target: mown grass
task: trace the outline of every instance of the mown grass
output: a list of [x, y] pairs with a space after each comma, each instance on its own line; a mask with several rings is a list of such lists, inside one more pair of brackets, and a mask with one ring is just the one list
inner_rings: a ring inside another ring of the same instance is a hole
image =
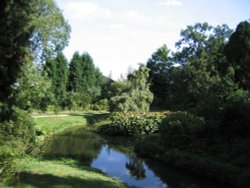
[[72, 116], [63, 116], [54, 117], [56, 116], [48, 117], [34, 117], [34, 118], [36, 125], [36, 129], [43, 132], [45, 134], [51, 134], [56, 133], [62, 131], [67, 128], [73, 126], [80, 125], [86, 127], [87, 125], [87, 119], [82, 115], [74, 115]]
[[41, 160], [33, 158], [28, 157], [17, 161], [19, 170], [21, 168], [19, 177], [21, 182], [20, 187], [45, 187], [43, 188], [50, 187], [66, 187], [71, 188], [71, 187], [102, 188], [124, 188], [128, 186], [120, 181], [120, 180], [113, 178], [107, 176], [98, 170], [88, 167], [78, 166], [75, 160], [70, 159], [54, 160]]
[[101, 123], [103, 121], [105, 121], [108, 116], [108, 113], [89, 112], [87, 113], [76, 113], [70, 112], [72, 113], [62, 113], [58, 115], [54, 114], [49, 114], [51, 115], [45, 114], [41, 114], [33, 116], [36, 124], [36, 129], [44, 134], [54, 134], [62, 131], [66, 129], [67, 128], [80, 125], [82, 127], [86, 127], [89, 125], [97, 125]]

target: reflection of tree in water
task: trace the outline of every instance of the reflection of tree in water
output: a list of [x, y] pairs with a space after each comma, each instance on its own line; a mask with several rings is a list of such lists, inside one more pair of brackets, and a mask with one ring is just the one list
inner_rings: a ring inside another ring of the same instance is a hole
[[[56, 135], [49, 139], [46, 143], [43, 149], [44, 153], [44, 156], [53, 157], [69, 157], [77, 160], [85, 165], [91, 165], [92, 161], [97, 157], [101, 149], [103, 142], [102, 138], [100, 137], [96, 134], [90, 131], [84, 130], [75, 130], [72, 132], [67, 132], [64, 134]], [[77, 132], [77, 134], [74, 134], [74, 132]], [[80, 134], [79, 131], [80, 131], [82, 132]]]
[[135, 177], [137, 180], [144, 179], [146, 177], [145, 172], [144, 165], [143, 167], [143, 162], [139, 159], [137, 158], [133, 155], [132, 154], [129, 158], [129, 162], [126, 163], [126, 167], [129, 171], [131, 176]]

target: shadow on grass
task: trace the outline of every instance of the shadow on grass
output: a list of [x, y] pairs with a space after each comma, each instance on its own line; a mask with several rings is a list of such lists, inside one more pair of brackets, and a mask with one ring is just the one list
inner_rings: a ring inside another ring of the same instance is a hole
[[50, 188], [57, 187], [78, 188], [107, 188], [111, 187], [109, 188], [120, 187], [116, 185], [109, 182], [102, 181], [98, 180], [86, 180], [74, 177], [69, 177], [71, 176], [65, 177], [60, 177], [48, 174], [33, 174], [25, 172], [20, 173], [20, 178], [21, 186], [19, 187], [33, 187]]
[[89, 125], [100, 122], [108, 118], [109, 117], [109, 113], [84, 113], [83, 117], [87, 120], [87, 122]]

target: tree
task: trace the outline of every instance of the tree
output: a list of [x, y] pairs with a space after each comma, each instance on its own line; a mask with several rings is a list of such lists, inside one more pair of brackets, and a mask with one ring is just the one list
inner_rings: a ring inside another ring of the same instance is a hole
[[81, 91], [80, 83], [81, 75], [81, 57], [79, 53], [80, 52], [75, 52], [73, 55], [72, 59], [69, 65], [69, 80], [68, 87], [69, 91], [73, 92], [77, 92]]
[[211, 89], [215, 86], [221, 81], [220, 76], [223, 74], [220, 68], [225, 62], [224, 48], [230, 36], [231, 31], [226, 25], [218, 26], [214, 28], [206, 23], [198, 23], [193, 26], [189, 26], [181, 32], [181, 40], [176, 43], [179, 50], [174, 55], [175, 63], [179, 63], [181, 71], [185, 80], [183, 80], [186, 84], [181, 91], [186, 98], [182, 98], [187, 102], [182, 102], [187, 104], [186, 110], [195, 109], [200, 102], [209, 94]]
[[29, 58], [37, 59], [42, 59], [54, 53], [55, 51], [60, 50], [67, 44], [69, 36], [70, 28], [64, 19], [61, 12], [56, 5], [53, 0], [33, 0], [27, 1], [23, 0], [17, 1], [12, 1], [4, 0], [0, 2], [0, 58], [0, 101], [6, 102], [7, 99], [11, 92], [11, 85], [15, 83], [22, 65], [26, 63], [25, 59], [29, 56]]
[[122, 86], [122, 90], [119, 94], [115, 96], [110, 99], [110, 110], [113, 111], [140, 111], [145, 112], [149, 111], [150, 105], [152, 103], [153, 99], [153, 94], [150, 92], [149, 87], [148, 79], [149, 75], [149, 69], [144, 65], [140, 65], [139, 69], [135, 71], [128, 75], [128, 80], [129, 81], [125, 82], [125, 86]]
[[14, 102], [14, 105], [24, 110], [37, 109], [45, 111], [53, 95], [52, 88], [51, 80], [45, 75], [42, 75], [38, 68], [34, 66], [34, 64], [30, 61], [30, 62], [25, 64], [21, 69], [21, 73], [17, 80], [15, 85], [13, 87], [14, 93], [13, 91], [13, 96], [11, 97]]
[[[70, 94], [75, 97], [69, 97], [69, 99], [68, 103], [75, 108], [78, 106], [84, 108], [86, 108], [86, 106], [90, 106], [92, 103], [97, 101], [101, 95], [101, 91], [106, 81], [106, 79], [102, 74], [99, 69], [95, 67], [92, 57], [87, 53], [82, 53], [84, 54], [80, 55], [79, 52], [75, 52], [71, 61], [69, 65], [69, 76], [68, 91], [72, 93]], [[80, 102], [81, 100], [85, 100], [85, 102]]]
[[227, 56], [228, 63], [227, 67], [233, 67], [235, 72], [235, 81], [244, 89], [250, 90], [250, 73], [249, 75], [250, 69], [250, 23], [247, 21], [245, 21], [240, 23], [237, 27], [235, 32], [231, 35], [229, 42], [226, 47], [225, 52], [226, 58]]
[[58, 53], [57, 57], [46, 62], [44, 69], [48, 76], [52, 81], [52, 88], [55, 98], [56, 105], [59, 105], [63, 107], [65, 106], [65, 102], [67, 93], [68, 77], [68, 65], [67, 60], [63, 53], [61, 52], [59, 53]]
[[150, 70], [149, 74], [149, 78], [151, 83], [150, 89], [154, 94], [154, 99], [153, 104], [154, 108], [162, 108], [166, 107], [166, 98], [169, 88], [169, 78], [168, 74], [170, 69], [173, 65], [173, 63], [169, 55], [170, 50], [168, 49], [166, 45], [163, 45], [163, 46], [156, 50], [148, 60], [146, 65]]

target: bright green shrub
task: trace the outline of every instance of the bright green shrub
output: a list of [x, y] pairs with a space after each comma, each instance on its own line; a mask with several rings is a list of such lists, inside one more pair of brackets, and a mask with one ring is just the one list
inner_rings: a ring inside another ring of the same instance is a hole
[[5, 142], [3, 146], [2, 144], [0, 147], [0, 179], [7, 181], [14, 175], [15, 171], [15, 166], [14, 159], [22, 155], [24, 150], [24, 146], [23, 142], [17, 140], [15, 141], [9, 141]]
[[205, 123], [203, 119], [192, 114], [185, 112], [175, 112], [164, 118], [160, 126], [159, 125], [160, 134], [161, 132], [163, 142], [169, 147], [176, 148], [185, 147], [189, 145], [192, 141], [192, 140], [197, 139], [204, 129], [205, 125]]
[[101, 127], [100, 131], [106, 133], [106, 134], [119, 135], [124, 135], [135, 136], [149, 134], [153, 133], [158, 131], [158, 127], [163, 117], [163, 114], [149, 113], [130, 112], [128, 113], [113, 113], [110, 118], [111, 122], [111, 123], [102, 127]]
[[100, 100], [94, 104], [93, 109], [94, 110], [100, 111], [101, 110], [109, 111], [109, 104], [108, 99], [104, 99]]
[[24, 143], [28, 145], [30, 143], [34, 141], [35, 137], [34, 123], [32, 117], [26, 112], [18, 108], [12, 108], [9, 120], [7, 120], [1, 123], [0, 130], [0, 134], [2, 134], [5, 138], [7, 140], [20, 140], [24, 142]]
[[32, 143], [35, 141], [35, 133], [32, 118], [29, 114], [24, 111], [17, 108], [13, 107], [0, 112], [1, 116], [6, 117], [0, 123], [0, 179], [5, 180], [9, 180], [14, 173], [15, 169], [14, 159], [19, 157], [27, 151], [30, 151]]

